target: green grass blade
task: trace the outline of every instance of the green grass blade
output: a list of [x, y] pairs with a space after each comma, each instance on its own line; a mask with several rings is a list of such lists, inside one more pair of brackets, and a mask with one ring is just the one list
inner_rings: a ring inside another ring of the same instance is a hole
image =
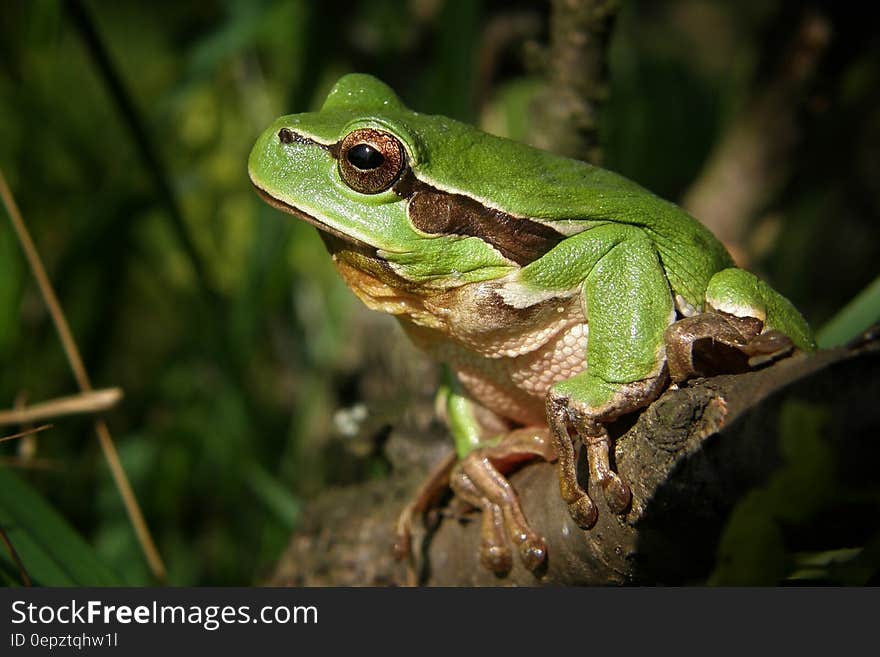
[[[34, 585], [49, 586], [107, 586], [124, 584], [119, 577], [102, 564], [92, 547], [39, 495], [27, 484], [7, 469], [0, 467], [0, 523], [15, 549]], [[0, 578], [8, 584], [20, 583], [20, 578], [14, 561], [4, 546], [0, 545]]]
[[880, 321], [880, 276], [879, 276], [855, 297], [830, 320], [826, 323], [818, 333], [818, 343], [821, 348], [831, 348], [845, 344], [873, 324]]

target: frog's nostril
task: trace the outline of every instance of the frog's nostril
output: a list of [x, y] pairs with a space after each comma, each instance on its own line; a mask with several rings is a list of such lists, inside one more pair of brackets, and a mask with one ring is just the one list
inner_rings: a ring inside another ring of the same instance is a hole
[[278, 137], [280, 142], [284, 144], [288, 144], [293, 142], [295, 138], [293, 131], [287, 128], [282, 128], [278, 133]]

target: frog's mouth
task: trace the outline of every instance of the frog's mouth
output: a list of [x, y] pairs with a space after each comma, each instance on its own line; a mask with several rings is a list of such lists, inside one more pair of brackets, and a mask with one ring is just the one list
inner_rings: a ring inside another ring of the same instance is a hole
[[252, 183], [261, 198], [270, 206], [281, 211], [292, 215], [310, 224], [316, 228], [324, 235], [330, 236], [345, 243], [358, 252], [375, 257], [378, 253], [376, 248], [364, 242], [328, 225], [312, 215], [273, 196], [258, 186]]
[[[379, 255], [377, 248], [342, 232], [324, 223], [315, 217], [278, 199], [254, 184], [255, 189], [270, 206], [299, 218], [317, 228], [324, 244], [348, 284], [354, 288], [360, 289], [359, 295], [363, 300], [370, 296], [368, 290], [375, 292], [375, 285], [358, 285], [371, 278], [388, 286], [389, 290], [405, 291], [409, 293], [423, 296], [434, 291], [402, 278], [392, 269], [386, 260]], [[364, 276], [352, 275], [355, 271], [359, 272]]]

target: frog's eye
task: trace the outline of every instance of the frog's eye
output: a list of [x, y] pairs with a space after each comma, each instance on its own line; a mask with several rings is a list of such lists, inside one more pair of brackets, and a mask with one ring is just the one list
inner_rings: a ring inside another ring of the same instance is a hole
[[387, 190], [397, 180], [405, 165], [404, 149], [400, 141], [391, 134], [371, 128], [357, 129], [348, 134], [339, 145], [338, 158], [339, 172], [344, 182], [355, 191], [366, 194], [375, 194]]

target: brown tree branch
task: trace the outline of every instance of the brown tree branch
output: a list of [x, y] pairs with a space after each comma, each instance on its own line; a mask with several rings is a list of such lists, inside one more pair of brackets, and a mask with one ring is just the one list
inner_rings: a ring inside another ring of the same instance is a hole
[[619, 4], [617, 0], [554, 0], [550, 28], [550, 43], [546, 51], [533, 53], [533, 59], [544, 72], [547, 84], [532, 103], [532, 131], [528, 140], [533, 145], [562, 155], [583, 159], [598, 164], [601, 160], [598, 133], [599, 106], [607, 98], [607, 49]]
[[[559, 495], [555, 467], [545, 463], [529, 464], [511, 478], [533, 527], [548, 540], [548, 568], [537, 576], [516, 563], [510, 575], [501, 579], [482, 569], [478, 560], [479, 524], [476, 512], [454, 517], [445, 510], [436, 529], [421, 545], [421, 579], [429, 585], [494, 585], [684, 583], [706, 577], [714, 563], [719, 536], [728, 513], [747, 491], [766, 480], [781, 462], [776, 434], [780, 410], [793, 398], [828, 410], [833, 449], [851, 461], [867, 458], [870, 427], [877, 424], [876, 398], [880, 398], [880, 380], [875, 376], [880, 359], [880, 346], [876, 342], [858, 349], [825, 351], [812, 356], [796, 356], [753, 373], [700, 380], [678, 390], [669, 390], [630, 426], [618, 426], [616, 457], [618, 471], [633, 487], [634, 504], [625, 519], [603, 512], [595, 528], [585, 533], [573, 524]], [[406, 583], [406, 569], [392, 559], [389, 548], [394, 518], [419, 481], [412, 473], [397, 473], [389, 479], [330, 491], [313, 501], [302, 529], [295, 534], [270, 583], [277, 585], [397, 585]], [[600, 491], [593, 489], [591, 493], [604, 509]]]

